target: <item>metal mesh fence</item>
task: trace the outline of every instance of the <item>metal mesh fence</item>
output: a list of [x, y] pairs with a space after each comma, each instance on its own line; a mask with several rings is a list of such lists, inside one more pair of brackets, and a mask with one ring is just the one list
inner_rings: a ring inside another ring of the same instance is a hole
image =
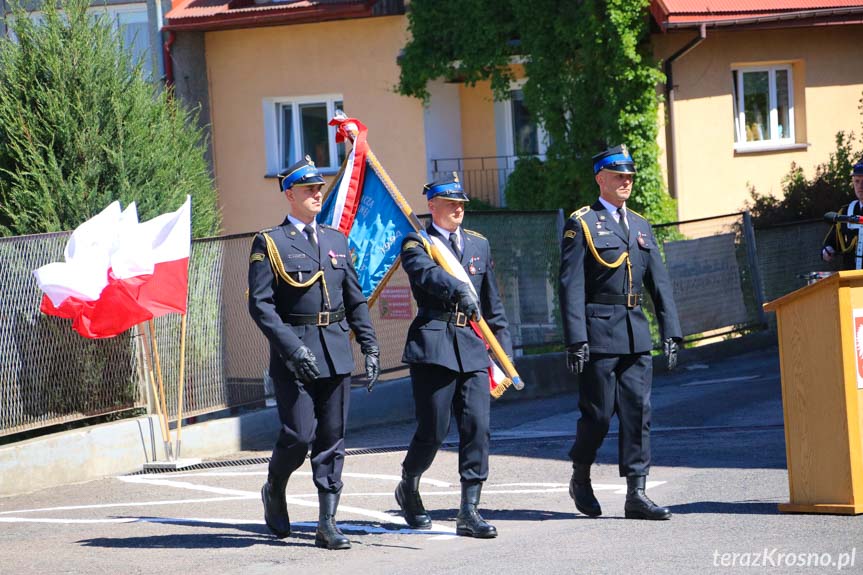
[[31, 271], [45, 264], [62, 259], [69, 233], [59, 233], [0, 239], [0, 338], [0, 436], [88, 417], [130, 409], [144, 405], [137, 386], [138, 376], [135, 348], [131, 333], [114, 338], [102, 340], [86, 340], [70, 330], [69, 321], [43, 315], [39, 310], [42, 294]]
[[842, 258], [837, 258], [831, 263], [822, 262], [820, 255], [821, 244], [830, 226], [822, 221], [808, 221], [784, 225], [780, 225], [756, 229], [755, 233], [757, 238], [759, 262], [764, 287], [765, 299], [769, 301], [787, 294], [806, 285], [808, 273], [818, 271], [837, 271]]
[[[755, 240], [748, 214], [740, 213], [702, 219], [655, 225], [654, 230], [662, 246], [667, 267], [672, 283], [683, 335], [689, 341], [760, 327], [764, 325], [763, 301], [757, 261]], [[654, 325], [654, 346], [658, 345], [658, 334]]]

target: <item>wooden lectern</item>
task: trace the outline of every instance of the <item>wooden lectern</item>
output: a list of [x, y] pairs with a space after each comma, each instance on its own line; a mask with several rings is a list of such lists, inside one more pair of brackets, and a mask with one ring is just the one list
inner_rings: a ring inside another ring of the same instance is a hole
[[764, 305], [764, 309], [777, 314], [781, 377], [790, 502], [778, 505], [781, 512], [846, 514], [863, 514], [863, 460], [861, 454], [863, 423], [863, 271], [844, 271], [816, 282]]

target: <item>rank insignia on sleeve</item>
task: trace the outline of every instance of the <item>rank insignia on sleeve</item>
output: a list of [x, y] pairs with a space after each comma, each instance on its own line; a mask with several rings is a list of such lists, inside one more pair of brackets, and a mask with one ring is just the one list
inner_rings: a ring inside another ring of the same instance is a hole
[[576, 237], [578, 233], [574, 230], [566, 230], [564, 234], [564, 238], [568, 238], [571, 239]]
[[264, 254], [260, 253], [253, 253], [250, 257], [250, 263], [258, 262], [259, 261], [263, 261], [265, 258]]

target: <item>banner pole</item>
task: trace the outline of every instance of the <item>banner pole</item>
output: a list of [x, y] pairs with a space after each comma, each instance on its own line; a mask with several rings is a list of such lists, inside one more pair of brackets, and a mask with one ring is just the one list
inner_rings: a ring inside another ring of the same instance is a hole
[[178, 403], [177, 426], [176, 451], [176, 458], [181, 458], [181, 444], [182, 416], [184, 400], [184, 390], [185, 378], [184, 374], [185, 360], [185, 345], [187, 321], [187, 314], [183, 313], [181, 320], [180, 351], [179, 382], [178, 383]]
[[166, 457], [169, 461], [173, 459], [171, 447], [170, 429], [169, 428], [166, 403], [160, 360], [155, 333], [155, 323], [153, 319], [149, 319], [151, 342], [158, 381], [158, 385], [159, 395], [164, 416], [165, 436], [163, 439]]
[[[140, 323], [136, 327], [138, 334], [141, 365], [140, 375], [146, 382], [144, 386], [146, 392], [148, 408], [154, 406], [159, 422], [160, 428], [164, 431], [162, 423], [161, 409], [158, 402], [152, 368], [152, 360], [149, 348], [149, 343], [144, 328], [144, 324]], [[152, 458], [154, 461], [158, 458], [152, 422], [151, 420], [149, 425], [151, 442]]]

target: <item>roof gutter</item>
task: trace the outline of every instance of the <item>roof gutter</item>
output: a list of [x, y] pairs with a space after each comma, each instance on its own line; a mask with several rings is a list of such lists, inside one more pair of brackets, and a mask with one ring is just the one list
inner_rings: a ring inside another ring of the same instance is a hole
[[[751, 17], [727, 19], [717, 19], [716, 14], [712, 17], [705, 15], [704, 21], [681, 22], [675, 23], [667, 22], [668, 15], [666, 15], [666, 21], [662, 26], [663, 30], [685, 29], [705, 26], [712, 28], [745, 27], [764, 25], [803, 25], [808, 23], [799, 21], [804, 20], [815, 20], [822, 19], [832, 21], [839, 20], [834, 23], [858, 23], [863, 21], [863, 6], [842, 8], [807, 10]], [[861, 19], [845, 22], [839, 19], [846, 17], [859, 15]]]
[[668, 120], [666, 126], [666, 149], [669, 192], [672, 198], [678, 198], [678, 176], [675, 137], [674, 107], [675, 89], [673, 78], [673, 63], [689, 52], [706, 39], [706, 27], [703, 23], [699, 28], [699, 33], [685, 45], [665, 60], [664, 65], [664, 70], [666, 78], [665, 86]]

